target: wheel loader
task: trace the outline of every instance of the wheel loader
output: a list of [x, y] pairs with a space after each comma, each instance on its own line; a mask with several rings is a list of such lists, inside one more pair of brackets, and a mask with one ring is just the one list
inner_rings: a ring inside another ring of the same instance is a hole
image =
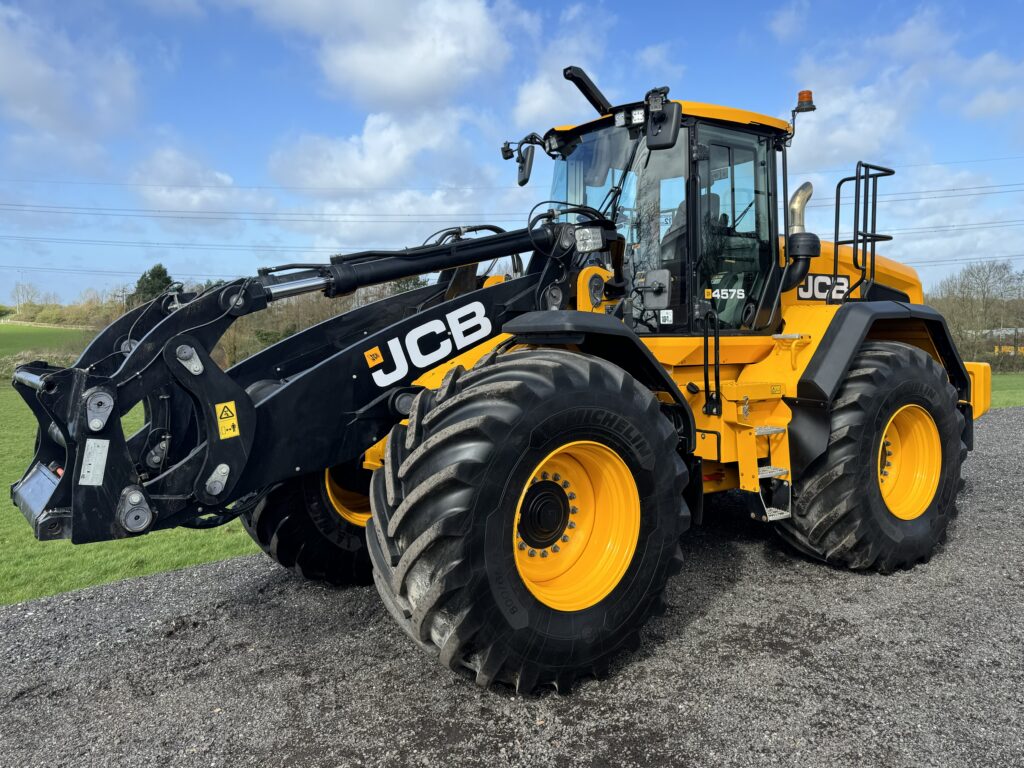
[[[176, 286], [111, 323], [68, 369], [37, 362], [18, 367], [12, 381], [39, 422], [34, 460], [11, 494], [38, 538], [84, 543], [138, 536], [176, 526], [213, 527], [237, 518], [269, 557], [304, 577], [342, 585], [374, 582], [390, 614], [418, 645], [454, 670], [468, 670], [479, 685], [506, 684], [523, 693], [549, 686], [566, 693], [580, 676], [601, 676], [617, 653], [636, 646], [642, 625], [664, 609], [666, 583], [680, 568], [680, 536], [715, 510], [705, 499], [729, 491], [796, 551], [833, 566], [890, 573], [928, 559], [946, 536], [976, 420], [990, 407], [989, 366], [962, 361], [942, 315], [926, 305], [916, 272], [877, 254], [877, 185], [894, 171], [864, 161], [838, 183], [831, 243], [805, 230], [808, 183], [788, 195], [787, 156], [798, 114], [814, 110], [811, 92], [803, 91], [789, 121], [728, 107], [668, 99], [668, 88], [652, 88], [641, 101], [613, 106], [580, 68], [564, 72], [595, 109], [595, 120], [506, 143], [501, 154], [517, 162], [520, 185], [528, 182], [537, 148], [555, 161], [551, 193], [514, 232], [483, 225], [445, 229], [420, 247], [340, 254], [323, 263], [289, 263], [192, 294]], [[412, 275], [432, 276], [428, 285], [345, 312], [295, 334], [224, 370], [210, 356], [219, 339], [238, 318], [307, 292], [335, 297]], [[120, 418], [141, 403], [146, 424], [126, 435]], [[497, 260], [506, 268], [488, 276], [479, 266]]]

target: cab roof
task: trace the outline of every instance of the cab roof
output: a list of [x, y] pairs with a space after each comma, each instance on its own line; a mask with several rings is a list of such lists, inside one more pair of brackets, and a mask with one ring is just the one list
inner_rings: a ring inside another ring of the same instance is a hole
[[[790, 126], [787, 121], [766, 115], [731, 107], [690, 101], [674, 100], [681, 105], [683, 115], [745, 125], [763, 126], [783, 132], [789, 132]], [[556, 126], [553, 130], [559, 132], [573, 130], [597, 121], [577, 125]], [[599, 120], [609, 117], [611, 115], [603, 115]], [[622, 107], [615, 107], [612, 112], [617, 111]]]

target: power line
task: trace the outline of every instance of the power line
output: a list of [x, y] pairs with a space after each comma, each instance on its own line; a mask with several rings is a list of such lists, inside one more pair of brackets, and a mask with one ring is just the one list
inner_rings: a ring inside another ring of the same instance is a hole
[[226, 184], [183, 184], [81, 180], [35, 179], [0, 179], [0, 184], [23, 184], [69, 186], [89, 186], [164, 189], [213, 189], [223, 191], [248, 190], [265, 191], [357, 192], [374, 191], [494, 191], [519, 189], [519, 186], [454, 186], [313, 186], [291, 185], [248, 185]]
[[[237, 190], [347, 192], [380, 191], [478, 191], [517, 190], [518, 186], [460, 186], [456, 185], [412, 186], [329, 186], [305, 185], [170, 184], [147, 182], [126, 182], [68, 179], [34, 179], [13, 178], [0, 180], [0, 184], [24, 184], [70, 186], [94, 186], [165, 189], [215, 189], [225, 191]], [[961, 159], [920, 163], [893, 164], [888, 167], [899, 169], [1024, 160], [1024, 155], [1011, 156]], [[798, 171], [795, 175], [850, 173], [851, 168]]]
[[[0, 212], [52, 214], [63, 215], [193, 220], [200, 221], [249, 221], [269, 223], [373, 223], [436, 224], [479, 218], [502, 222], [517, 221], [525, 217], [527, 212], [428, 212], [404, 213], [395, 211], [350, 213], [342, 212], [276, 212], [219, 210], [203, 211], [172, 209], [125, 208], [88, 206], [75, 206], [41, 203], [20, 203], [0, 202]], [[913, 202], [922, 200], [943, 199], [1013, 193], [1024, 193], [1024, 181], [1007, 184], [912, 190], [878, 194], [878, 203]], [[811, 208], [834, 208], [834, 198], [825, 198], [806, 207]], [[852, 205], [853, 200], [843, 201], [844, 206]]]
[[[481, 218], [491, 221], [510, 222], [524, 219], [527, 213], [437, 213], [308, 213], [267, 213], [198, 211], [190, 212], [156, 209], [139, 209], [93, 208], [38, 204], [0, 203], [0, 212], [127, 218], [135, 218], [207, 221], [245, 221], [271, 223], [305, 223], [378, 224], [390, 223], [435, 225]], [[375, 218], [347, 218], [354, 216], [366, 216]], [[410, 218], [425, 216], [432, 218]]]
[[[1024, 160], [1024, 155], [1011, 156], [940, 161], [936, 161], [927, 163], [895, 164], [887, 166], [893, 169], [924, 168], [951, 165], [1013, 161]], [[797, 171], [792, 175], [831, 174], [851, 174], [851, 167], [839, 169], [825, 169], [802, 171]]]
[[[1008, 194], [1024, 192], [1024, 185], [1020, 188], [974, 192], [931, 194], [925, 194], [901, 197], [897, 199], [879, 194], [878, 204], [887, 203], [916, 202], [923, 200], [935, 200], [994, 195], [999, 194]], [[834, 208], [835, 198], [825, 198], [816, 203], [808, 204], [806, 208]], [[841, 204], [845, 207], [852, 206], [855, 202], [852, 197], [848, 199], [844, 198]], [[909, 195], [909, 193], [897, 193], [903, 195]]]
[[[336, 253], [389, 247], [383, 246], [361, 245], [357, 246], [347, 245], [330, 246], [232, 243], [203, 243], [113, 240], [0, 234], [0, 240], [66, 245], [141, 248], [168, 248], [185, 250], [276, 253], [305, 252]], [[961, 231], [968, 232], [1024, 226], [1024, 219], [961, 224], [941, 225], [888, 230], [909, 238], [931, 234]], [[840, 235], [850, 236], [848, 232]]]
[[523, 217], [527, 215], [527, 211], [505, 212], [438, 212], [434, 213], [428, 212], [405, 213], [392, 211], [380, 213], [368, 212], [349, 213], [341, 211], [334, 212], [304, 211], [249, 211], [143, 208], [102, 207], [96, 206], [81, 206], [41, 203], [22, 203], [0, 202], [0, 206], [16, 208], [40, 208], [88, 212], [126, 212], [150, 214], [204, 214], [230, 216], [396, 216], [437, 216], [450, 217], [454, 215], [463, 216], [512, 216]]
[[969, 257], [941, 260], [917, 261], [898, 262], [907, 266], [930, 268], [940, 267], [948, 265], [956, 265], [988, 262], [1013, 261], [1024, 259], [1024, 254], [1009, 254], [990, 256]]
[[[98, 269], [88, 269], [72, 267], [52, 267], [10, 264], [0, 264], [0, 269], [16, 271], [41, 272], [55, 272], [73, 274], [106, 275], [115, 276], [137, 276], [141, 273], [137, 271], [104, 270]], [[233, 279], [240, 275], [222, 274], [179, 274], [179, 277], [192, 278]]]
[[343, 249], [353, 248], [353, 246], [303, 246], [240, 244], [160, 242], [105, 240], [78, 238], [64, 238], [33, 236], [21, 236], [0, 234], [0, 240], [60, 244], [123, 247], [146, 248], [173, 248], [178, 249], [224, 251], [303, 252], [316, 251], [330, 253], [336, 253]]

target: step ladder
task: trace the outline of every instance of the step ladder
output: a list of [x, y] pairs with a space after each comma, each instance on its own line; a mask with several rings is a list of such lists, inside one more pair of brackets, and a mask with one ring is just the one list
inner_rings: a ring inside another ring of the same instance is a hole
[[[792, 518], [792, 503], [791, 482], [787, 480], [784, 488], [773, 494], [773, 502], [781, 495], [786, 500], [785, 509], [770, 505], [764, 496], [763, 490], [758, 491], [758, 496], [765, 514], [760, 518], [767, 523]], [[791, 472], [786, 468], [774, 466], [770, 464], [758, 467], [758, 480], [788, 478]], [[757, 437], [783, 434], [787, 432], [787, 428], [780, 426], [759, 426], [754, 429]], [[769, 463], [771, 455], [771, 450], [769, 445]]]

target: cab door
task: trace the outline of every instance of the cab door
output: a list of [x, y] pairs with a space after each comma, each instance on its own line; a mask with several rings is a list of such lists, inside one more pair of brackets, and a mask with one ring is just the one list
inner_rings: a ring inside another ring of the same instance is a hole
[[757, 322], [759, 306], [778, 262], [777, 237], [774, 215], [774, 153], [771, 137], [701, 122], [696, 129], [694, 188], [695, 228], [690, 273], [695, 315], [702, 318], [710, 308], [716, 312], [722, 334], [752, 330]]

